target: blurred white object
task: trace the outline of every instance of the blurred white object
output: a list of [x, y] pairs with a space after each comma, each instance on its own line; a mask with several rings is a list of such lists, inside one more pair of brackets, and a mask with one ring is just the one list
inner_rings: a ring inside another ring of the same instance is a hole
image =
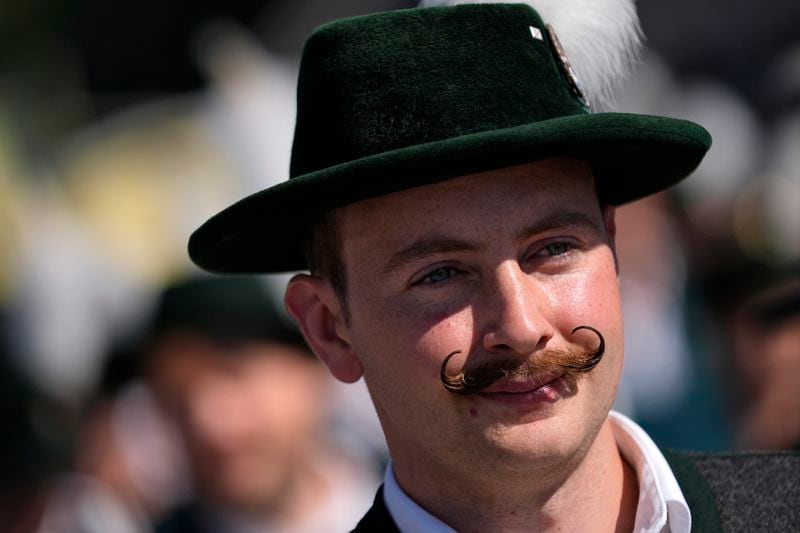
[[646, 114], [665, 115], [673, 99], [680, 94], [680, 88], [667, 63], [651, 50], [646, 50], [640, 63], [636, 65], [630, 77], [621, 84], [617, 100], [617, 111], [624, 112]]
[[696, 172], [696, 176], [682, 182], [679, 186], [691, 202], [731, 202], [745, 182], [755, 174], [762, 150], [762, 132], [754, 111], [737, 95], [725, 86], [711, 81], [698, 81], [684, 87], [680, 94], [673, 96], [674, 100], [668, 112], [672, 116], [690, 119], [702, 124], [711, 134], [714, 144]]
[[12, 333], [19, 345], [20, 365], [38, 385], [61, 399], [69, 402], [77, 400], [94, 384], [101, 356], [108, 340], [108, 332], [116, 325], [115, 320], [136, 307], [135, 292], [126, 280], [114, 277], [81, 225], [67, 208], [56, 188], [44, 185], [32, 191], [28, 204], [20, 211], [24, 214], [21, 252], [18, 261], [16, 305], [13, 309], [15, 329]]
[[198, 40], [197, 51], [198, 61], [208, 76], [210, 85], [209, 115], [220, 142], [237, 160], [247, 188], [246, 193], [251, 193], [286, 180], [289, 174], [289, 166], [295, 119], [297, 65], [270, 55], [247, 30], [231, 23], [219, 23], [206, 29]]

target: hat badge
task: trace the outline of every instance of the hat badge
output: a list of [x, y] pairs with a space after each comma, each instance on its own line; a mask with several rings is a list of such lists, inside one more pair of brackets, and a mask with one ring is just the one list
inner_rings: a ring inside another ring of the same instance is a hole
[[551, 42], [555, 50], [560, 69], [564, 75], [570, 90], [577, 99], [585, 106], [591, 109], [591, 105], [586, 97], [578, 79], [558, 38], [554, 29], [551, 24], [546, 24], [546, 29]]

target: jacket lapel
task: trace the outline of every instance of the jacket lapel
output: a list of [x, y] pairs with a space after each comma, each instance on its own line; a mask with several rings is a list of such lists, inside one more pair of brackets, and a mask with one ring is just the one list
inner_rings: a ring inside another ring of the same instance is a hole
[[723, 531], [716, 505], [714, 494], [704, 477], [694, 466], [691, 454], [667, 450], [662, 450], [687, 501], [691, 513], [692, 523], [692, 531], [714, 533]]
[[354, 529], [352, 533], [371, 533], [376, 532], [385, 533], [400, 533], [389, 512], [385, 504], [383, 496], [383, 486], [381, 485], [377, 492], [375, 499], [372, 506]]

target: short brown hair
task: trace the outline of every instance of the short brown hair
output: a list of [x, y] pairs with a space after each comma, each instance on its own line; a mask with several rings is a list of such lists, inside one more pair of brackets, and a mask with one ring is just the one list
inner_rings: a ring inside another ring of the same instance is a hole
[[341, 215], [341, 208], [327, 212], [320, 218], [312, 224], [306, 234], [304, 245], [306, 262], [311, 274], [327, 280], [330, 284], [339, 298], [346, 316], [349, 320], [349, 314], [347, 306], [347, 282], [346, 271], [341, 252], [342, 248], [341, 229], [340, 225]]

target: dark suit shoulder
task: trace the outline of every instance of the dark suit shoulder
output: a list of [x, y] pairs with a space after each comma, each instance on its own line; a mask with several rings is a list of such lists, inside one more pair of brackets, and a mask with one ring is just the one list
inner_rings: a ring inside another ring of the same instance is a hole
[[203, 525], [199, 517], [198, 507], [194, 503], [189, 503], [178, 507], [169, 512], [155, 527], [155, 533], [206, 533], [209, 531]]
[[351, 533], [400, 533], [391, 516], [385, 504], [383, 496], [383, 485], [378, 490], [372, 506]]
[[693, 528], [698, 531], [800, 531], [800, 454], [796, 452], [707, 454], [703, 453], [666, 451], [665, 455], [670, 463], [689, 504], [695, 525], [705, 524], [707, 529]]

